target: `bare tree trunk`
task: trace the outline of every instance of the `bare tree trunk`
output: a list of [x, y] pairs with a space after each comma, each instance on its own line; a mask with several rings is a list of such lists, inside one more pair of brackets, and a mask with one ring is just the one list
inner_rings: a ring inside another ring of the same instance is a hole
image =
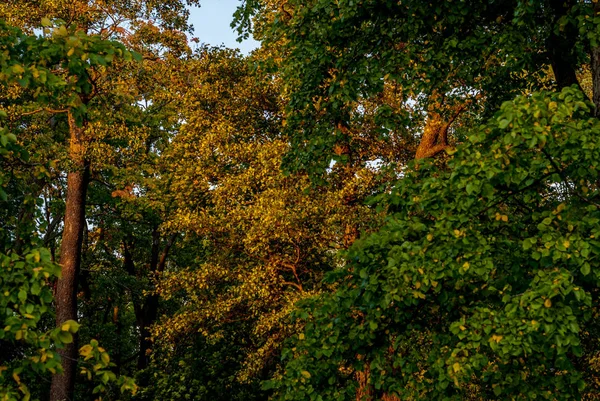
[[447, 129], [444, 130], [444, 127], [447, 127], [442, 120], [441, 116], [437, 113], [430, 112], [415, 155], [415, 159], [420, 159], [433, 157], [442, 152], [448, 146], [447, 137]]
[[[60, 260], [62, 274], [57, 284], [55, 301], [56, 305], [56, 319], [58, 326], [68, 320], [77, 320], [77, 296], [78, 278], [81, 260], [81, 252], [85, 222], [85, 210], [86, 196], [89, 178], [89, 164], [85, 158], [85, 146], [83, 141], [84, 127], [78, 127], [71, 113], [69, 113], [70, 142], [69, 155], [73, 164], [67, 176], [67, 192], [63, 234], [61, 243]], [[63, 369], [62, 375], [53, 375], [50, 394], [50, 401], [73, 400], [77, 359], [78, 355], [77, 336], [74, 336], [74, 341], [59, 352]]]
[[415, 159], [432, 158], [439, 154], [449, 147], [448, 135], [450, 127], [455, 121], [467, 108], [471, 103], [473, 99], [467, 99], [461, 104], [447, 105], [443, 96], [441, 96], [435, 91], [432, 96], [432, 101], [428, 108], [428, 114], [426, 123], [415, 155]]
[[358, 372], [356, 374], [356, 378], [358, 382], [358, 387], [356, 395], [356, 401], [373, 401], [373, 386], [369, 382], [370, 372], [370, 368], [368, 364], [365, 367], [364, 371]]

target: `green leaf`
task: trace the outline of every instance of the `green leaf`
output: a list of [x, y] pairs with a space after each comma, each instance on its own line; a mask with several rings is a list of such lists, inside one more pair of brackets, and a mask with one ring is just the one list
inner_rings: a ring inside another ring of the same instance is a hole
[[69, 344], [73, 342], [73, 337], [71, 333], [67, 331], [59, 331], [57, 334], [58, 339], [64, 344]]
[[583, 275], [586, 276], [590, 274], [591, 270], [590, 264], [588, 263], [584, 263], [580, 270]]

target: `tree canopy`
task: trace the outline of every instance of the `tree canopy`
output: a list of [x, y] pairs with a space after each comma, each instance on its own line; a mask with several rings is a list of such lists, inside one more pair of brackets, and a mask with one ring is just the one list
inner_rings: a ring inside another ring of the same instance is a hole
[[598, 305], [600, 242], [600, 120], [600, 5], [588, 0], [485, 1], [287, 0], [241, 2], [232, 20], [242, 38], [253, 34], [261, 46], [250, 54], [190, 41], [189, 7], [201, 1], [8, 1], [0, 4], [0, 321], [0, 398], [7, 400], [381, 400], [596, 399], [600, 393]]

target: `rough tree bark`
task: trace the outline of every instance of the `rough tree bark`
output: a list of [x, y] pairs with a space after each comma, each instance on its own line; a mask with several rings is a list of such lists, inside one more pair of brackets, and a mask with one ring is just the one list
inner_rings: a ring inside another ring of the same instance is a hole
[[[72, 114], [69, 111], [68, 118], [70, 132], [69, 155], [72, 162], [71, 170], [67, 176], [67, 188], [66, 207], [64, 219], [64, 227], [61, 244], [60, 258], [61, 270], [62, 275], [57, 284], [55, 297], [56, 309], [56, 321], [59, 326], [67, 320], [77, 320], [77, 294], [78, 278], [81, 260], [81, 251], [85, 221], [85, 210], [86, 196], [89, 178], [89, 163], [86, 159], [84, 137], [85, 126], [78, 126]], [[58, 351], [61, 358], [63, 373], [52, 377], [50, 396], [50, 401], [72, 400], [73, 398], [78, 353], [77, 338], [75, 334], [73, 343]]]

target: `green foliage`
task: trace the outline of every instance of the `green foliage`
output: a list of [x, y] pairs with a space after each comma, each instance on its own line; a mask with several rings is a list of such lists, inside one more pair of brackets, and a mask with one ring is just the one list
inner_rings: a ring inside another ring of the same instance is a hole
[[[0, 254], [0, 317], [3, 327], [0, 331], [0, 344], [4, 350], [15, 349], [15, 356], [8, 352], [0, 357], [0, 398], [7, 401], [18, 400], [29, 400], [32, 395], [30, 388], [42, 377], [47, 377], [51, 374], [60, 374], [62, 370], [57, 350], [73, 342], [73, 336], [79, 329], [79, 324], [74, 321], [67, 321], [60, 326], [49, 330], [44, 329], [43, 321], [53, 315], [52, 304], [54, 299], [50, 282], [60, 275], [60, 267], [51, 262], [49, 250], [37, 249], [22, 257], [14, 253], [8, 255]], [[104, 392], [111, 383], [119, 386], [122, 392], [127, 391], [135, 393], [137, 387], [131, 378], [117, 375], [109, 369], [115, 364], [111, 364], [109, 355], [99, 346], [97, 341], [93, 340], [81, 348], [80, 353], [85, 359], [81, 372], [89, 380], [97, 383], [93, 393]]]
[[2, 21], [0, 25], [0, 47], [4, 52], [0, 60], [0, 80], [6, 83], [16, 82], [22, 87], [32, 90], [34, 103], [42, 112], [46, 106], [56, 111], [71, 110], [79, 122], [87, 110], [87, 103], [95, 90], [94, 75], [118, 59], [129, 61], [133, 59], [140, 60], [141, 55], [127, 51], [123, 44], [113, 41], [104, 40], [97, 36], [87, 35], [85, 31], [59, 24], [54, 26], [47, 20], [44, 30], [45, 36], [37, 36], [27, 35], [15, 28], [9, 27]]
[[428, 163], [417, 164], [400, 179], [391, 194], [379, 196], [379, 203], [389, 206], [391, 213], [384, 228], [358, 242], [348, 253], [348, 267], [329, 277], [340, 281], [338, 292], [308, 301], [297, 315], [306, 325], [303, 333], [296, 337], [285, 352], [286, 372], [282, 379], [266, 384], [277, 389], [282, 400], [355, 400], [357, 372], [368, 372], [368, 385], [379, 399], [383, 394], [395, 394], [401, 399], [462, 399], [472, 396], [484, 399], [577, 399], [594, 379], [583, 380], [593, 357], [582, 352], [595, 328], [591, 318], [597, 306], [594, 300], [599, 289], [598, 263], [600, 256], [600, 195], [597, 182], [600, 165], [600, 122], [589, 115], [593, 106], [573, 87], [558, 93], [544, 92], [506, 102], [492, 120], [471, 134], [467, 143], [459, 147], [444, 169]]
[[[0, 126], [0, 159], [8, 156], [11, 152], [15, 150], [16, 136], [12, 133], [8, 131], [5, 127]], [[9, 177], [0, 170], [0, 201], [7, 201], [7, 194], [2, 187], [8, 183]], [[7, 117], [0, 115], [0, 119]]]
[[0, 358], [0, 398], [10, 400], [30, 399], [28, 384], [37, 381], [39, 376], [47, 372], [56, 373], [61, 371], [60, 363], [55, 347], [61, 348], [65, 344], [72, 342], [72, 333], [77, 332], [78, 326], [74, 321], [64, 330], [60, 327], [47, 331], [40, 330], [39, 324], [44, 315], [51, 314], [51, 306], [53, 299], [52, 291], [48, 280], [59, 275], [61, 269], [50, 261], [49, 252], [45, 250], [36, 250], [22, 257], [15, 255], [0, 255], [0, 265], [2, 274], [0, 276], [0, 317], [3, 327], [0, 331], [0, 342], [7, 345], [20, 344], [22, 356], [8, 359]]
[[121, 393], [127, 391], [133, 394], [137, 393], [137, 386], [132, 378], [125, 376], [118, 376], [112, 370], [116, 365], [110, 361], [110, 357], [104, 348], [100, 347], [97, 340], [92, 339], [89, 343], [80, 348], [79, 353], [87, 363], [81, 367], [80, 373], [86, 376], [88, 381], [93, 381], [97, 383], [93, 390], [93, 394], [102, 393], [106, 393], [108, 389], [109, 385], [113, 384], [119, 387]]
[[[143, 387], [137, 399], [255, 400], [270, 397], [292, 400], [421, 399], [564, 399], [597, 396], [600, 379], [599, 312], [600, 202], [600, 125], [591, 105], [576, 87], [578, 76], [589, 73], [590, 49], [599, 44], [596, 3], [576, 0], [423, 2], [418, 1], [246, 0], [235, 16], [241, 36], [254, 33], [265, 45], [246, 59], [227, 49], [202, 48], [192, 56], [185, 34], [190, 32], [184, 0], [138, 2], [65, 0], [34, 2], [7, 0], [0, 3], [0, 17], [39, 35], [29, 35], [0, 21], [0, 115], [6, 128], [0, 128], [0, 284], [0, 399], [44, 398], [44, 380], [61, 370], [57, 350], [72, 342], [76, 331], [83, 343], [79, 373], [92, 382], [77, 383], [76, 399], [119, 398], [119, 392], [136, 392], [136, 383], [120, 373], [134, 372]], [[77, 316], [84, 328], [71, 320], [53, 329], [52, 284], [61, 270], [51, 261], [59, 250], [66, 191], [65, 173], [77, 166], [90, 166], [83, 244]], [[435, 144], [448, 151], [436, 160], [406, 165], [436, 126]], [[384, 224], [343, 253], [359, 234]]]
[[150, 369], [142, 373], [143, 377], [137, 382], [148, 381], [150, 385], [142, 389], [136, 398], [142, 401], [151, 401], [156, 400], [175, 401], [183, 399], [190, 400], [241, 401], [266, 400], [269, 392], [260, 390], [260, 381], [240, 382], [236, 376], [246, 357], [244, 344], [247, 340], [244, 335], [244, 329], [251, 330], [250, 325], [240, 324], [235, 327], [229, 327], [224, 338], [217, 342], [207, 341], [206, 337], [199, 335], [178, 342], [173, 352], [167, 352], [159, 346], [153, 355], [153, 363]]
[[[447, 102], [459, 102], [470, 94], [478, 93], [482, 96], [479, 105], [488, 118], [502, 103], [525, 90], [539, 90], [546, 81], [554, 81], [560, 87], [573, 84], [574, 73], [588, 58], [589, 45], [596, 43], [598, 18], [593, 18], [593, 3], [581, 1], [492, 1], [484, 0], [425, 2], [417, 0], [391, 1], [368, 0], [364, 1], [298, 0], [268, 2], [246, 1], [236, 15], [240, 30], [249, 29], [248, 19], [254, 14], [263, 40], [281, 53], [280, 73], [290, 98], [287, 108], [287, 130], [292, 136], [293, 151], [285, 158], [287, 168], [293, 171], [323, 172], [332, 161], [340, 158], [334, 152], [335, 145], [346, 140], [346, 133], [338, 128], [339, 122], [352, 127], [358, 104], [365, 99], [377, 99], [388, 85], [398, 85], [406, 109], [384, 101], [376, 111], [384, 133], [416, 126], [422, 115], [409, 110], [425, 110], [436, 93], [444, 93]], [[547, 78], [550, 64], [556, 71]]]

